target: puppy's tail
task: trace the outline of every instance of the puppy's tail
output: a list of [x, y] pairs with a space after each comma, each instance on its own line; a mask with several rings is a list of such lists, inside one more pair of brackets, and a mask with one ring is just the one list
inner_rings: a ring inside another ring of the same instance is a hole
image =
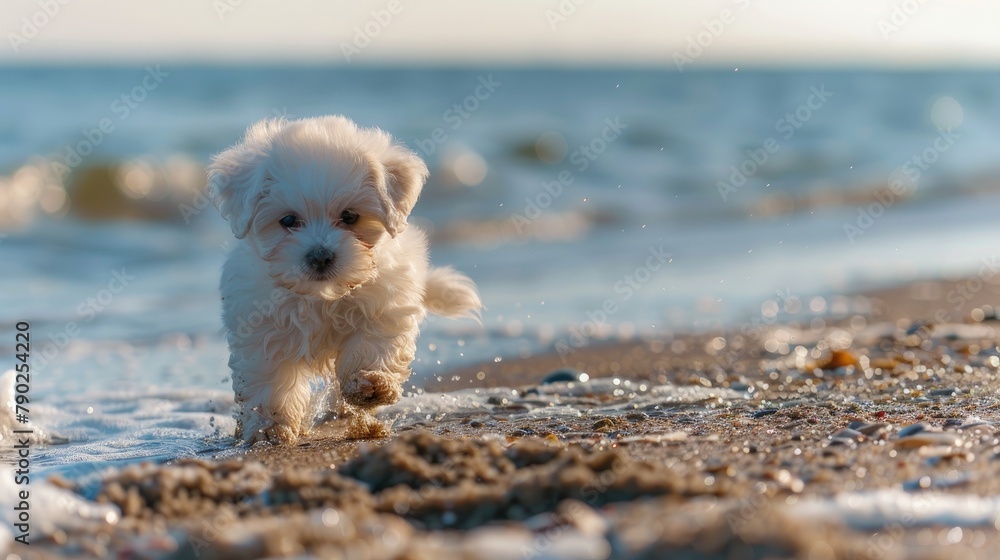
[[450, 318], [469, 317], [481, 322], [481, 314], [482, 304], [475, 284], [469, 277], [449, 267], [431, 268], [428, 276], [424, 298], [424, 304], [427, 309], [436, 314]]

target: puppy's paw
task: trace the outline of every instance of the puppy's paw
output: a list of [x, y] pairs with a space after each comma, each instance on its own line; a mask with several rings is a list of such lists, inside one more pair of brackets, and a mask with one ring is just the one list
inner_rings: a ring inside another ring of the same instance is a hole
[[261, 441], [265, 441], [273, 444], [282, 445], [292, 444], [296, 442], [300, 431], [292, 427], [291, 423], [267, 418], [255, 412], [248, 417], [244, 416], [238, 424], [236, 437], [251, 445]]
[[359, 371], [342, 386], [343, 398], [347, 404], [365, 409], [396, 403], [401, 396], [402, 388], [397, 376], [389, 373], [370, 371]]
[[247, 441], [251, 445], [261, 441], [265, 441], [277, 445], [287, 445], [294, 444], [298, 438], [298, 433], [292, 427], [282, 424], [272, 423], [268, 426], [258, 430], [248, 435]]

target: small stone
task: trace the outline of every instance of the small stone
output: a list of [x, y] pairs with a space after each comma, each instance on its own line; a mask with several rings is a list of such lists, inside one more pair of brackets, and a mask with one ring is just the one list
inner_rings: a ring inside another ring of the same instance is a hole
[[906, 426], [900, 429], [897, 435], [901, 438], [907, 437], [920, 432], [924, 431], [928, 429], [928, 425], [924, 423], [920, 422]]
[[591, 426], [591, 430], [599, 432], [606, 432], [615, 430], [617, 427], [616, 423], [610, 418], [602, 418], [596, 422]]
[[540, 383], [542, 385], [561, 382], [580, 382], [580, 372], [570, 369], [558, 369], [544, 376]]
[[834, 370], [851, 366], [857, 367], [859, 364], [858, 358], [851, 352], [847, 350], [833, 350], [825, 359], [817, 363], [816, 367], [825, 370]]
[[838, 439], [851, 440], [857, 442], [861, 442], [866, 439], [864, 434], [856, 430], [849, 428], [844, 428], [831, 435], [831, 439]]
[[899, 439], [895, 442], [894, 447], [902, 449], [914, 449], [930, 445], [953, 446], [961, 445], [962, 439], [953, 433], [949, 433], [928, 431], [922, 431]]
[[895, 370], [900, 364], [900, 362], [894, 358], [876, 358], [870, 360], [870, 367], [873, 369], [878, 369], [891, 372]]
[[991, 424], [991, 423], [978, 418], [967, 418], [958, 428], [962, 430], [968, 430], [976, 427], [987, 426]]
[[886, 432], [891, 428], [891, 424], [885, 423], [880, 423], [866, 424], [853, 428], [866, 436], [873, 437]]

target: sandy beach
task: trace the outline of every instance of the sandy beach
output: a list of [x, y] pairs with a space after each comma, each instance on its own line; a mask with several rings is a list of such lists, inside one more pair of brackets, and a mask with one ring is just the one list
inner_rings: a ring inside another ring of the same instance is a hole
[[370, 558], [873, 558], [993, 558], [1000, 550], [996, 527], [1000, 505], [992, 496], [999, 492], [996, 429], [1000, 327], [990, 303], [998, 301], [1000, 285], [987, 278], [921, 282], [845, 298], [868, 314], [846, 313], [823, 323], [756, 323], [725, 331], [589, 346], [569, 354], [492, 362], [455, 372], [379, 414], [390, 435], [384, 439], [349, 440], [347, 419], [328, 421], [291, 449], [260, 445], [248, 450], [221, 449], [201, 457], [125, 467], [86, 485], [58, 479], [51, 482], [116, 508], [99, 520], [62, 525], [12, 551], [21, 557], [218, 558], [275, 557]]
[[193, 560], [272, 558], [362, 560], [1000, 560], [1000, 166], [995, 156], [1000, 107], [998, 4], [907, 1], [823, 4], [796, 2], [403, 2], [149, 2], [0, 2], [9, 47], [0, 51], [0, 263], [0, 555], [0, 560], [54, 559]]

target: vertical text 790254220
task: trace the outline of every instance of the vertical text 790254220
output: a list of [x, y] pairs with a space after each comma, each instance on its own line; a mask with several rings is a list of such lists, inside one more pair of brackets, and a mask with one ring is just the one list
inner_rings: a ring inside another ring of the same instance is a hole
[[[13, 429], [14, 450], [16, 455], [15, 461], [14, 482], [18, 488], [13, 507], [14, 511], [14, 530], [15, 540], [29, 546], [30, 522], [30, 438], [32, 428]], [[28, 322], [21, 321], [16, 324], [15, 343], [15, 376], [14, 412], [17, 422], [27, 426], [29, 422], [29, 411], [30, 369], [28, 364], [30, 349], [30, 326]]]

